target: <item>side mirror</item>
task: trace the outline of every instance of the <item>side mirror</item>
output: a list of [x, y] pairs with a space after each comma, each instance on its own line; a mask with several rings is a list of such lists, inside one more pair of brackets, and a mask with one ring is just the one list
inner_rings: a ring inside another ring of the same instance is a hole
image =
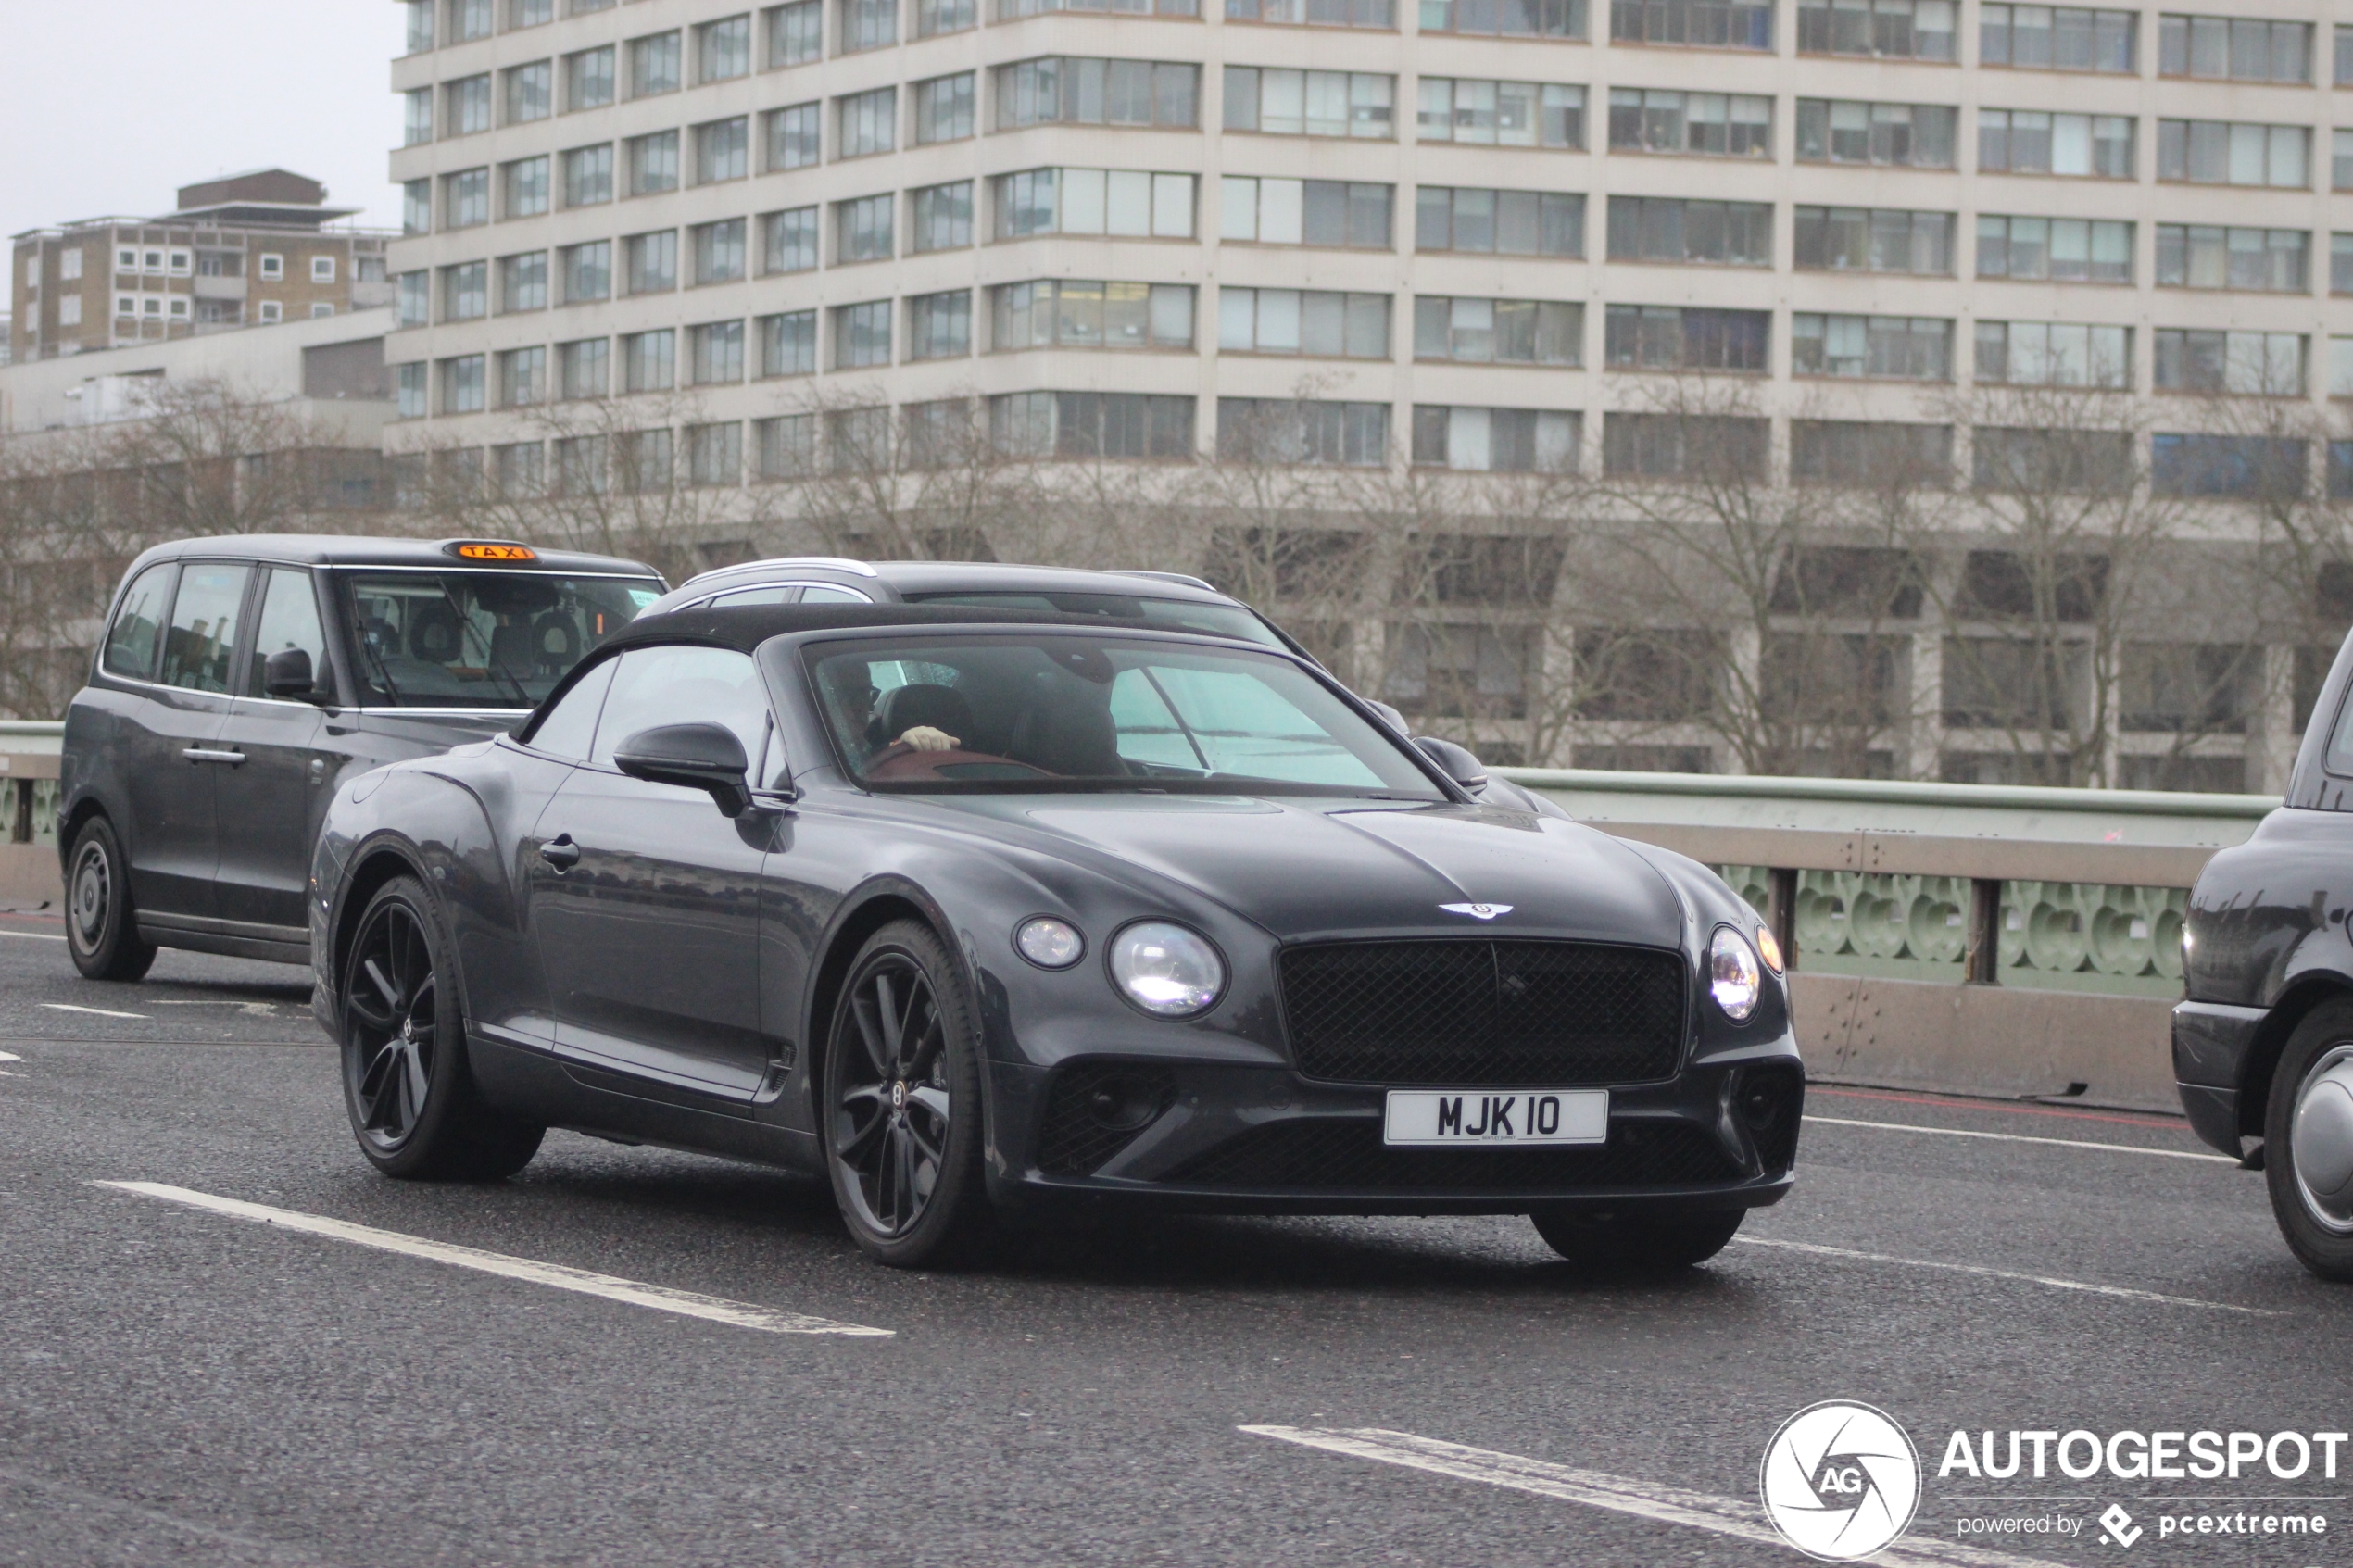
[[1376, 699], [1365, 698], [1365, 704], [1402, 735], [1411, 736], [1410, 727], [1400, 710], [1389, 704]]
[[748, 778], [748, 760], [740, 740], [731, 729], [716, 723], [696, 722], [652, 727], [630, 736], [614, 752], [614, 765], [625, 775], [645, 781], [702, 789], [711, 794], [722, 814], [733, 819], [749, 808], [751, 799]]
[[1454, 782], [1466, 791], [1476, 796], [1485, 789], [1489, 782], [1487, 771], [1482, 762], [1465, 747], [1434, 736], [1416, 736], [1413, 742]]
[[315, 701], [320, 699], [311, 655], [305, 649], [288, 648], [268, 655], [265, 659], [263, 683], [267, 696], [275, 698]]

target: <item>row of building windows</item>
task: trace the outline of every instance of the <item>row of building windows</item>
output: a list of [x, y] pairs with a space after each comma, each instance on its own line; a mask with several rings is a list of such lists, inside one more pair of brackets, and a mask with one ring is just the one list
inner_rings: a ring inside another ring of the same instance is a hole
[[[691, 59], [697, 84], [726, 82], [824, 57], [825, 23], [822, 0], [798, 0], [760, 13], [765, 52], [756, 56], [754, 18], [749, 12], [563, 56], [567, 108], [601, 107], [624, 87], [633, 98], [680, 91]], [[1986, 3], [1979, 6], [1977, 64], [2011, 69], [2121, 74], [2138, 73], [2140, 13], [2128, 9]], [[2164, 13], [2158, 19], [2158, 74], [2161, 77], [2311, 85], [2314, 27], [2307, 21]], [[1798, 0], [1797, 52], [1958, 64], [1957, 0]], [[1616, 42], [1767, 50], [1774, 48], [1774, 8], [1769, 0], [1611, 0], [1611, 35]], [[1416, 19], [1420, 31], [1516, 38], [1584, 41], [1589, 28], [1586, 0], [1419, 0]], [[1226, 20], [1394, 31], [1398, 20], [1395, 0], [1225, 0]], [[1060, 13], [1198, 19], [1201, 0], [996, 0], [994, 21]], [[899, 0], [837, 0], [834, 53], [853, 53], [897, 44], [901, 36]], [[923, 38], [964, 31], [980, 24], [978, 0], [917, 0], [912, 36]], [[447, 39], [459, 44], [490, 36], [497, 0], [448, 0]], [[535, 74], [522, 119], [552, 113], [556, 59], [509, 69]], [[434, 0], [408, 0], [409, 53], [434, 46]], [[2333, 83], [2353, 85], [2353, 27], [2337, 26], [2334, 35]], [[510, 30], [554, 20], [553, 0], [508, 0]], [[608, 2], [574, 6], [574, 13], [610, 8]]]

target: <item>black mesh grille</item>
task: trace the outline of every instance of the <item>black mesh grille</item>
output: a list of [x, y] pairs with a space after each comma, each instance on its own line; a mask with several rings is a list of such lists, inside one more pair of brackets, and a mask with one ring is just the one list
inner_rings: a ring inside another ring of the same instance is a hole
[[1680, 955], [1655, 950], [1567, 943], [1453, 940], [1332, 945], [1291, 949], [1281, 956], [1281, 981], [1291, 1044], [1300, 1071], [1310, 1078], [1367, 1084], [1559, 1085], [1642, 1082], [1671, 1076], [1679, 1061], [1684, 1017], [1684, 967]]
[[1737, 1179], [1739, 1173], [1712, 1133], [1689, 1123], [1615, 1123], [1608, 1143], [1594, 1147], [1511, 1149], [1433, 1149], [1389, 1148], [1378, 1120], [1303, 1117], [1261, 1125], [1196, 1157], [1162, 1179], [1175, 1185], [1260, 1190], [1504, 1192], [1709, 1185]]
[[1052, 1079], [1040, 1125], [1038, 1156], [1038, 1168], [1051, 1175], [1082, 1175], [1093, 1173], [1124, 1148], [1173, 1104], [1177, 1094], [1174, 1075], [1164, 1069], [1110, 1063], [1084, 1063], [1062, 1069]]

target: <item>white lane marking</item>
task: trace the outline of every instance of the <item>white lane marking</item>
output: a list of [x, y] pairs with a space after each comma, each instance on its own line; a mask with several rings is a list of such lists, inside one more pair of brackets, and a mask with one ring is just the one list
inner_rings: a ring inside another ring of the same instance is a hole
[[414, 1236], [373, 1227], [238, 1200], [168, 1185], [144, 1182], [101, 1181], [91, 1185], [179, 1203], [215, 1213], [661, 1311], [774, 1333], [891, 1336], [894, 1331], [843, 1323]]
[[[1539, 1495], [1787, 1549], [1757, 1504], [1378, 1428], [1335, 1430], [1271, 1425], [1241, 1425], [1241, 1432], [1307, 1447]], [[1918, 1536], [1885, 1549], [1871, 1561], [1885, 1565], [1965, 1565], [1969, 1568], [2051, 1568], [2047, 1563]]]
[[274, 1017], [274, 1004], [259, 1001], [230, 999], [195, 999], [158, 998], [149, 1005], [237, 1008], [246, 1014], [253, 1016]]
[[136, 1013], [51, 1002], [43, 1002], [35, 1005], [49, 1010], [121, 1019], [151, 1021], [150, 1016]]
[[19, 1061], [23, 1060], [19, 1055], [6, 1051], [0, 1051], [0, 1061]]
[[61, 942], [68, 939], [62, 935], [27, 932], [0, 929], [0, 935], [23, 939], [49, 940]]
[[2091, 1283], [1981, 1265], [1910, 1258], [1776, 1238], [1739, 1236], [1732, 1238], [1738, 1244], [1778, 1248], [1846, 1261], [1870, 1262], [1974, 1275], [2149, 1303], [2174, 1305], [2261, 1316], [2284, 1316], [2292, 1314], [2271, 1310], [2167, 1295], [2135, 1288]]
[[1806, 1123], [1848, 1127], [1857, 1127], [2050, 1146], [2231, 1164], [2235, 1166], [2240, 1162], [2224, 1155], [2196, 1151], [2184, 1151], [2002, 1133], [1888, 1123], [1874, 1120], [1836, 1118], [1807, 1114], [1802, 1119]]

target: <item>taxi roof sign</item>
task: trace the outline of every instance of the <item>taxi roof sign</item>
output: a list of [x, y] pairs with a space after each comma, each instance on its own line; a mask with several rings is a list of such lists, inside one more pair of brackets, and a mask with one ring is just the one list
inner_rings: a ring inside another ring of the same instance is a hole
[[537, 555], [530, 546], [510, 541], [453, 541], [442, 546], [445, 552], [460, 560], [513, 563], [529, 563], [537, 561]]

